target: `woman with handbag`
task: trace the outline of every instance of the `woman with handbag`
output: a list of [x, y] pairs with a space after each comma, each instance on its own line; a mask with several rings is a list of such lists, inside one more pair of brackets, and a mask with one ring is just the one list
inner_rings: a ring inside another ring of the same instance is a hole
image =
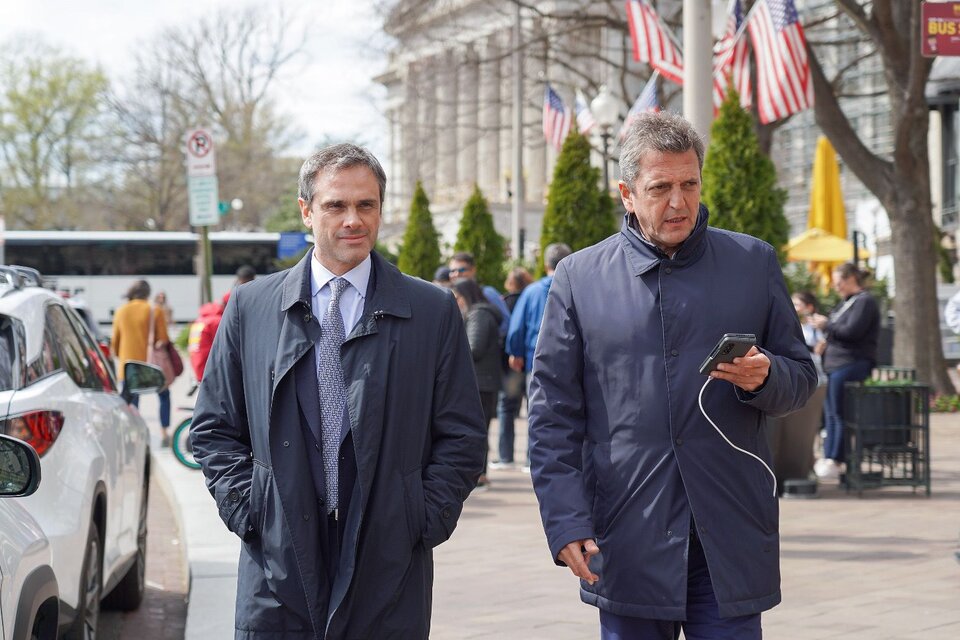
[[[124, 379], [124, 364], [131, 360], [151, 363], [160, 367], [164, 373], [166, 384], [159, 394], [161, 436], [161, 446], [166, 447], [170, 446], [170, 398], [169, 385], [175, 377], [174, 368], [167, 350], [169, 342], [166, 318], [162, 310], [149, 304], [150, 286], [145, 280], [137, 280], [127, 292], [128, 302], [118, 308], [114, 315], [111, 349], [118, 360], [118, 376], [122, 383]], [[140, 396], [133, 394], [131, 404], [138, 406]]]

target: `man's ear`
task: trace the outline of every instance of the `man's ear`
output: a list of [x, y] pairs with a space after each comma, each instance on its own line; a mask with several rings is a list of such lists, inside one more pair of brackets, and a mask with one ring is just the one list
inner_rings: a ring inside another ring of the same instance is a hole
[[633, 194], [629, 186], [624, 181], [619, 181], [618, 186], [623, 204], [627, 212], [631, 212], [635, 211], [633, 200]]
[[298, 198], [298, 204], [301, 211], [301, 215], [303, 224], [308, 228], [312, 228], [312, 224], [311, 209], [310, 204], [301, 198]]

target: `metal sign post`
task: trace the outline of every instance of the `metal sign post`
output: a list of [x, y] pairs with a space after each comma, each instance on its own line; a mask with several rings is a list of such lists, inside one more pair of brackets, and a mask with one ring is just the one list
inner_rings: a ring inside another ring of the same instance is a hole
[[212, 287], [211, 283], [212, 263], [208, 233], [208, 226], [219, 223], [220, 215], [218, 206], [219, 200], [215, 153], [212, 134], [206, 129], [199, 128], [186, 132], [185, 143], [190, 224], [200, 229], [198, 272], [200, 279], [200, 304], [212, 301]]

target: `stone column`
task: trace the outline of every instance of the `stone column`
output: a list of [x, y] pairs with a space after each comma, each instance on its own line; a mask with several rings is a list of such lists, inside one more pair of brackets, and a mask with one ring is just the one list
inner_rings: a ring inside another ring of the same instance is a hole
[[399, 119], [400, 109], [396, 106], [391, 106], [387, 111], [389, 130], [388, 190], [384, 207], [384, 221], [390, 223], [397, 221], [402, 214], [402, 192], [404, 183], [401, 140], [400, 133], [401, 129]]
[[499, 133], [500, 172], [498, 178], [498, 193], [500, 202], [508, 202], [510, 198], [507, 177], [510, 177], [509, 190], [515, 190], [512, 173], [513, 153], [513, 87], [514, 79], [512, 55], [512, 44], [508, 33], [500, 40], [502, 56], [501, 65]]
[[478, 160], [478, 185], [488, 199], [496, 199], [499, 194], [500, 175], [499, 126], [501, 105], [500, 84], [501, 51], [497, 44], [495, 36], [491, 36], [486, 41], [480, 53], [479, 78], [479, 136], [477, 148]]
[[[572, 40], [568, 37], [555, 35], [549, 38], [546, 43], [547, 69], [546, 78], [555, 92], [559, 95], [568, 111], [573, 109], [573, 93], [565, 81], [570, 77], [569, 73], [561, 63], [560, 58], [566, 56]], [[545, 180], [548, 185], [551, 180], [559, 151], [552, 143], [545, 143], [546, 162], [545, 167]], [[576, 122], [571, 113], [571, 127], [576, 127]], [[564, 61], [569, 62], [569, 57]]]
[[528, 35], [525, 59], [525, 85], [524, 148], [526, 196], [526, 201], [538, 205], [543, 203], [545, 193], [546, 165], [546, 144], [542, 129], [542, 109], [546, 78], [546, 49], [542, 41], [536, 41], [542, 32], [539, 22], [535, 22], [532, 30], [525, 30]]
[[457, 182], [459, 198], [468, 193], [477, 179], [478, 100], [478, 59], [472, 45], [468, 45], [458, 57], [459, 77], [459, 96], [457, 112]]
[[435, 59], [429, 58], [418, 63], [418, 79], [417, 88], [419, 109], [418, 116], [418, 138], [417, 143], [420, 149], [420, 173], [424, 188], [429, 198], [433, 200], [436, 196], [437, 182], [437, 103], [435, 99], [436, 91], [436, 64]]
[[437, 198], [446, 197], [455, 188], [457, 180], [457, 125], [458, 77], [455, 61], [455, 57], [450, 50], [438, 56], [437, 69], [437, 79], [435, 86], [437, 109], [436, 128], [437, 144], [436, 165], [437, 187]]
[[418, 76], [415, 66], [411, 63], [407, 66], [405, 76], [403, 81], [404, 93], [401, 121], [401, 144], [403, 149], [402, 160], [403, 164], [404, 182], [402, 191], [407, 205], [412, 197], [416, 182], [421, 179], [421, 168], [420, 164], [421, 152], [418, 142], [419, 134], [418, 118], [419, 104], [419, 98], [417, 86]]

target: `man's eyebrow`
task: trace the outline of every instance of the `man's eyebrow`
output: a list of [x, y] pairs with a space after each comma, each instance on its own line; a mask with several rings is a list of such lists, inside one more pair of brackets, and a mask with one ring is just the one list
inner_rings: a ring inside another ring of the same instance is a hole
[[322, 200], [320, 204], [325, 207], [334, 206], [343, 206], [344, 201], [339, 199], [330, 199], [326, 200]]

